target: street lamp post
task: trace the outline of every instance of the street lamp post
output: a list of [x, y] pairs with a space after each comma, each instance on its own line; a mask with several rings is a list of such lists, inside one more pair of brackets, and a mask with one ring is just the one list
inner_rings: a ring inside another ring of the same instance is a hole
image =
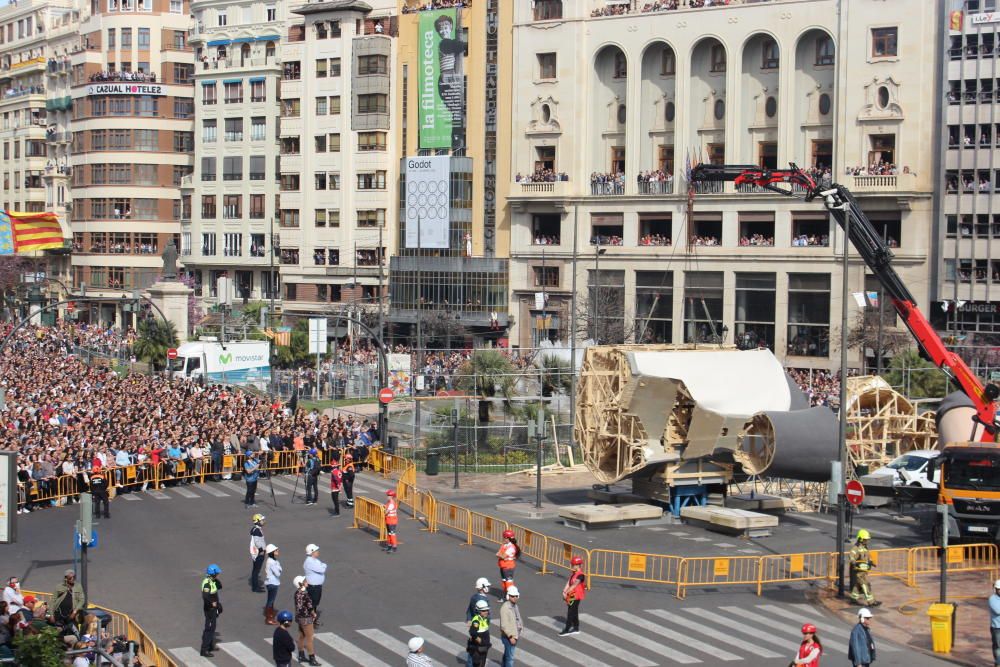
[[845, 213], [842, 267], [842, 288], [840, 372], [839, 441], [840, 480], [835, 480], [839, 485], [837, 492], [837, 505], [838, 509], [837, 526], [837, 596], [843, 598], [845, 594], [845, 577], [844, 554], [846, 497], [844, 491], [847, 475], [848, 461], [846, 441], [847, 429], [847, 328], [849, 285], [849, 260], [851, 215], [850, 206], [846, 204], [841, 208]]

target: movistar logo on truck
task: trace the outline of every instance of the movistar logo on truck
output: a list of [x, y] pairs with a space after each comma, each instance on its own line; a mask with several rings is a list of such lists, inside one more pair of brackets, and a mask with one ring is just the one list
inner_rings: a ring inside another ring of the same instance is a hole
[[220, 353], [219, 358], [219, 364], [226, 364], [231, 363], [233, 357], [232, 353]]

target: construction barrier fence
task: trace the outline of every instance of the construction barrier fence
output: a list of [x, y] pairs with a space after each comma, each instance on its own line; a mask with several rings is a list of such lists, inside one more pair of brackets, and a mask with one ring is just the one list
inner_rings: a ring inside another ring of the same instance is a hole
[[[172, 659], [161, 649], [157, 645], [142, 628], [124, 613], [95, 604], [89, 604], [88, 608], [98, 609], [109, 614], [111, 621], [106, 629], [110, 637], [125, 636], [128, 640], [136, 642], [137, 648], [137, 656], [142, 664], [151, 667], [178, 667], [177, 663]], [[24, 595], [33, 595], [39, 602], [44, 602], [48, 608], [52, 610], [52, 594], [25, 590]], [[97, 636], [101, 634], [98, 627], [84, 628], [83, 631]]]
[[385, 509], [382, 504], [364, 496], [355, 496], [354, 515], [352, 527], [356, 528], [369, 529], [377, 535], [376, 541], [383, 542], [387, 539], [387, 535], [385, 519]]
[[[756, 556], [681, 557], [671, 555], [627, 552], [603, 549], [590, 549], [438, 499], [428, 492], [418, 490], [415, 481], [415, 465], [407, 459], [379, 450], [372, 450], [369, 461], [376, 471], [388, 477], [398, 475], [397, 493], [408, 500], [402, 506], [424, 516], [430, 531], [449, 530], [467, 546], [479, 541], [494, 545], [501, 544], [503, 530], [513, 530], [521, 550], [521, 557], [538, 565], [540, 574], [571, 571], [570, 561], [575, 555], [584, 558], [588, 589], [596, 579], [674, 586], [677, 598], [684, 599], [688, 589], [727, 586], [743, 586], [754, 589], [759, 596], [766, 585], [802, 582], [823, 582], [831, 586], [837, 579], [837, 552], [813, 552]], [[869, 576], [896, 578], [910, 587], [916, 586], [916, 576], [940, 572], [941, 550], [937, 546], [872, 550], [870, 554], [873, 566]], [[991, 579], [1000, 578], [1000, 558], [996, 544], [964, 544], [947, 548], [948, 572], [985, 572]]]

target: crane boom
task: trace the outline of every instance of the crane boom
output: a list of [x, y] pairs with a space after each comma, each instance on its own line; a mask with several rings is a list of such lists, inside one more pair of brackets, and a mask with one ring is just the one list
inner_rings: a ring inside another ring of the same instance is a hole
[[893, 253], [883, 240], [850, 191], [842, 185], [825, 181], [818, 182], [792, 163], [789, 169], [764, 169], [755, 165], [698, 165], [691, 170], [691, 180], [697, 182], [712, 182], [733, 181], [737, 186], [751, 185], [786, 196], [800, 197], [806, 201], [819, 200], [847, 233], [849, 240], [868, 267], [880, 282], [897, 312], [928, 357], [971, 399], [976, 410], [976, 421], [984, 426], [983, 441], [995, 442], [999, 433], [996, 402], [1000, 389], [994, 384], [984, 385], [961, 357], [947, 348], [930, 323], [917, 306], [915, 299], [892, 266]]

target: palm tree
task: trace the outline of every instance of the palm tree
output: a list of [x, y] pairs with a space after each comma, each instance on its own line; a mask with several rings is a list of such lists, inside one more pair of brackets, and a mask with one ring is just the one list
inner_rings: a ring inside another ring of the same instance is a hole
[[157, 319], [147, 319], [139, 322], [138, 337], [133, 345], [133, 351], [137, 359], [149, 363], [154, 370], [165, 368], [167, 350], [178, 345], [178, 337], [174, 323]]
[[544, 354], [538, 363], [541, 380], [541, 392], [543, 397], [550, 397], [554, 393], [561, 391], [569, 391], [571, 387], [571, 365], [569, 361], [552, 354]]
[[480, 423], [489, 423], [490, 417], [490, 399], [500, 393], [509, 405], [513, 392], [515, 383], [514, 368], [510, 361], [497, 350], [483, 349], [474, 351], [469, 360], [465, 362], [459, 370], [459, 387], [467, 391], [476, 391], [480, 397], [478, 407]]

